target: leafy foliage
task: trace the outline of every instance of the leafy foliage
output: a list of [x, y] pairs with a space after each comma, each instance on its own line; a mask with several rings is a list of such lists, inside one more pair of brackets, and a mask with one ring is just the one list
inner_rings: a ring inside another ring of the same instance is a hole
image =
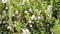
[[[2, 32], [8, 31], [9, 34], [14, 34], [12, 33], [17, 34], [21, 34], [22, 33], [22, 29], [28, 29], [30, 33], [31, 34], [52, 34], [52, 33], [56, 34], [60, 34], [60, 29], [59, 31], [60, 27], [60, 22], [59, 24], [60, 18], [60, 0], [9, 0], [5, 3], [4, 3], [0, 0], [0, 33], [2, 34]], [[5, 1], [6, 1], [7, 0], [5, 0]]]

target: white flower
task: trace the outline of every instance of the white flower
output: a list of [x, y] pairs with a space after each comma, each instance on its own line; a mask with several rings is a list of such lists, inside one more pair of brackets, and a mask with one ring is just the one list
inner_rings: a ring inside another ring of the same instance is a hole
[[9, 26], [6, 28], [9, 29], [11, 27]]
[[8, 9], [8, 7], [4, 8], [7, 9]]
[[30, 33], [28, 29], [26, 29], [26, 34], [29, 34]]
[[34, 20], [37, 20], [37, 17], [35, 17]]
[[50, 5], [48, 5], [47, 9], [48, 11], [52, 11], [52, 6]]
[[7, 3], [8, 0], [1, 0], [3, 4], [4, 3]]
[[25, 29], [22, 29], [23, 32], [25, 32]]
[[54, 34], [53, 31], [52, 34]]
[[37, 11], [39, 10], [37, 9], [36, 9]]
[[7, 29], [11, 30], [14, 29], [10, 26], [8, 26]]
[[24, 13], [27, 13], [27, 10], [25, 10]]
[[29, 26], [32, 27], [31, 23]]
[[32, 12], [31, 6], [29, 9], [30, 12]]
[[28, 20], [29, 23], [31, 23], [31, 20]]
[[24, 34], [30, 34], [29, 30], [27, 29], [22, 29], [23, 33]]
[[8, 26], [7, 29], [10, 29], [11, 27], [12, 26]]
[[41, 13], [41, 10], [39, 10], [39, 13]]
[[31, 19], [33, 20], [35, 17], [35, 15], [32, 15]]
[[40, 15], [39, 17], [38, 15], [38, 19], [41, 19]]

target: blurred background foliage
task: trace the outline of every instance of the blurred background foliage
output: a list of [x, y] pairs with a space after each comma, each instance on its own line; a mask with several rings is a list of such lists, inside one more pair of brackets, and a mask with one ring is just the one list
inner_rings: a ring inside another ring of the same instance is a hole
[[[60, 27], [60, 0], [0, 0], [0, 34], [22, 34], [23, 32], [22, 29], [28, 29], [30, 33], [23, 33], [25, 34], [60, 34], [60, 29], [59, 31]], [[8, 1], [4, 3], [3, 1]]]

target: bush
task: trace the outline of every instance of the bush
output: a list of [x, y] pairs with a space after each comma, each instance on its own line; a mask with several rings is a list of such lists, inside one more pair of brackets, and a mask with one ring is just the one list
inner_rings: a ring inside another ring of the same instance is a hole
[[60, 29], [59, 31], [60, 27], [60, 22], [59, 24], [60, 18], [60, 0], [0, 0], [0, 34], [60, 34]]

